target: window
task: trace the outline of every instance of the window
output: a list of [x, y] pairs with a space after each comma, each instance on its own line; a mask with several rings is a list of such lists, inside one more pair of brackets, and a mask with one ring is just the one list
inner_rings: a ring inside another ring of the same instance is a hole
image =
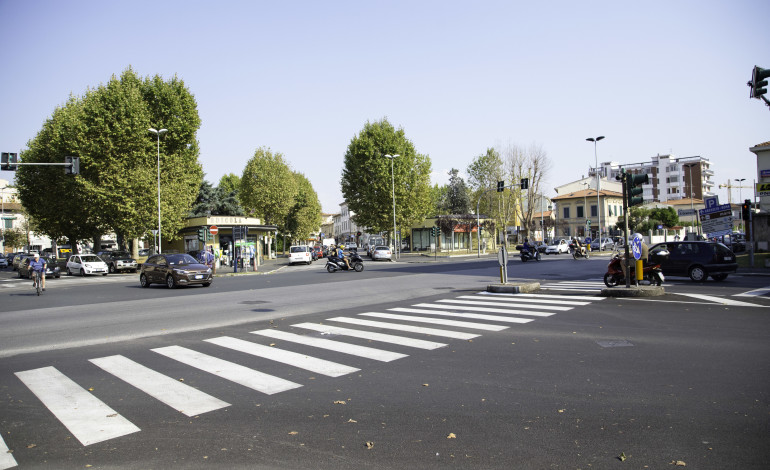
[[579, 218], [583, 218], [584, 216], [584, 207], [580, 206], [577, 207], [577, 212], [576, 217]]
[[591, 207], [590, 205], [591, 213], [591, 217], [597, 217], [597, 207], [596, 205], [592, 205]]
[[567, 219], [570, 218], [570, 208], [568, 207], [564, 207], [563, 210], [563, 218]]

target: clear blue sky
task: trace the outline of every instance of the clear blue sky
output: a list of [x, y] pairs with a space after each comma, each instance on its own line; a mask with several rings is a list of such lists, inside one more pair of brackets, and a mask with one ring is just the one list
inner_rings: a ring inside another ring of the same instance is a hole
[[[56, 106], [132, 66], [139, 75], [180, 76], [195, 96], [203, 123], [198, 134], [205, 178], [215, 184], [224, 173], [240, 174], [257, 147], [266, 146], [283, 153], [294, 169], [310, 177], [325, 212], [336, 212], [342, 199], [339, 182], [346, 147], [366, 122], [386, 118], [403, 129], [418, 151], [430, 156], [439, 183], [449, 181], [443, 173], [454, 166], [462, 170], [488, 147], [510, 143], [541, 145], [553, 163], [545, 194], [553, 195], [552, 188], [585, 175], [594, 161], [594, 147], [585, 138], [605, 134], [598, 146], [599, 161], [642, 162], [657, 154], [699, 155], [712, 160], [717, 185], [734, 178], [756, 178], [756, 160], [747, 148], [770, 140], [770, 108], [749, 97], [748, 80], [754, 64], [770, 69], [770, 2], [764, 0], [607, 2], [593, 1], [479, 1], [297, 2], [255, 1], [82, 1], [0, 0], [3, 34], [0, 43], [0, 150], [19, 151], [39, 130]], [[726, 202], [726, 190], [719, 190], [720, 201]]]

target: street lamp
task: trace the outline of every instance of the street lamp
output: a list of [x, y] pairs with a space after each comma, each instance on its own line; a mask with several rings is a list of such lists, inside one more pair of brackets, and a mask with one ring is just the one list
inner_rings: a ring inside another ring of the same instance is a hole
[[386, 153], [385, 157], [391, 160], [392, 191], [393, 211], [393, 231], [394, 251], [396, 255], [396, 258], [398, 258], [397, 236], [396, 227], [396, 215], [395, 194], [394, 175], [393, 162], [395, 158], [401, 156], [398, 154], [390, 155]]
[[[746, 180], [744, 179], [746, 178], [743, 178], [739, 179], [734, 179], [737, 183], [738, 181], [739, 195], [739, 204], [743, 204], [742, 197], [742, 188], [741, 183]], [[745, 234], [745, 223], [742, 218], [743, 214], [741, 210], [740, 218], [744, 232]]]
[[595, 138], [587, 138], [586, 141], [594, 142], [595, 152], [595, 169], [597, 176], [597, 206], [598, 224], [597, 226], [599, 242], [599, 251], [603, 250], [602, 249], [602, 242], [601, 244], [602, 236], [601, 214], [600, 199], [600, 176], [599, 172], [598, 163], [597, 151], [596, 146], [597, 142], [605, 138], [605, 136], [599, 136]]
[[168, 131], [164, 129], [157, 130], [153, 128], [149, 128], [148, 130], [153, 133], [157, 135], [157, 191], [158, 213], [158, 242], [157, 247], [158, 253], [162, 253], [161, 246], [161, 213], [160, 190], [160, 171], [159, 148], [159, 143], [160, 135]]

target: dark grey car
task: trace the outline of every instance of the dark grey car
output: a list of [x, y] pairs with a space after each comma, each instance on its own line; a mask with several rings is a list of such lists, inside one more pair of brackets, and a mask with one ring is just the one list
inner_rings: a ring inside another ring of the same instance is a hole
[[141, 287], [147, 287], [153, 283], [164, 284], [171, 288], [187, 285], [199, 284], [208, 287], [213, 282], [213, 274], [211, 269], [188, 254], [158, 254], [150, 257], [141, 267], [140, 281]]
[[665, 276], [677, 276], [690, 277], [693, 281], [700, 282], [705, 281], [708, 276], [719, 282], [727, 278], [728, 274], [736, 272], [738, 266], [735, 254], [726, 246], [722, 243], [706, 241], [678, 241], [660, 243], [651, 247], [649, 253], [651, 258], [659, 251], [668, 250], [669, 254], [668, 259], [661, 260], [661, 269]]

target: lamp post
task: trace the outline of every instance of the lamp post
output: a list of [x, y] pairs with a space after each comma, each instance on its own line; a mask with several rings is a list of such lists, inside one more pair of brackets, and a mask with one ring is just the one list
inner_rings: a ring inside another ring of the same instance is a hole
[[597, 179], [597, 208], [598, 224], [597, 226], [599, 242], [599, 251], [603, 250], [601, 241], [602, 237], [601, 213], [600, 202], [600, 175], [598, 166], [597, 145], [596, 147], [597, 142], [605, 138], [605, 136], [599, 136], [595, 138], [587, 138], [586, 140], [594, 143], [595, 151], [595, 168]]
[[390, 155], [386, 153], [385, 157], [391, 159], [391, 166], [392, 188], [393, 214], [393, 231], [394, 251], [396, 255], [397, 259], [399, 250], [397, 246], [396, 217], [395, 193], [394, 176], [394, 171], [393, 162], [395, 158], [401, 156], [398, 154]]
[[149, 131], [157, 135], [157, 191], [158, 213], [158, 242], [157, 247], [158, 253], [161, 253], [161, 213], [160, 190], [160, 171], [159, 148], [159, 143], [160, 135], [168, 131], [164, 129], [157, 130], [153, 128], [150, 128]]
[[590, 184], [587, 182], [583, 182], [582, 184], [587, 187], [584, 194], [584, 218], [585, 220], [584, 227], [588, 226], [587, 220], [588, 221], [587, 200], [587, 193], [589, 188], [590, 190]]
[[691, 210], [693, 218], [693, 223], [694, 221], [697, 227], [697, 218], [695, 214], [694, 207], [694, 201], [693, 190], [694, 190], [692, 182], [692, 168], [700, 163], [692, 163], [684, 164], [683, 167], [687, 167], [689, 170], [690, 195], [691, 203]]
[[[743, 178], [739, 179], [734, 179], [737, 183], [738, 181], [739, 195], [739, 204], [743, 204], [742, 197], [742, 188], [741, 183], [746, 180], [744, 179], [746, 178]], [[745, 234], [745, 222], [742, 217], [743, 215], [742, 210], [740, 215], [741, 225]], [[731, 239], [732, 241], [732, 236]]]

